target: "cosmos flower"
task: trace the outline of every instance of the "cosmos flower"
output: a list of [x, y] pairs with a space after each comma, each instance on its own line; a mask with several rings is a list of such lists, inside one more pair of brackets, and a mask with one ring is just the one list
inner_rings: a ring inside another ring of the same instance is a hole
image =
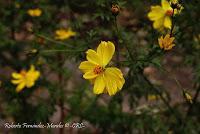
[[26, 12], [31, 16], [34, 17], [38, 17], [41, 16], [42, 12], [42, 10], [38, 8], [34, 9], [30, 9]]
[[32, 64], [30, 68], [28, 71], [24, 70], [21, 70], [20, 73], [13, 72], [12, 74], [13, 80], [11, 80], [12, 83], [16, 85], [17, 85], [16, 90], [18, 92], [20, 92], [23, 88], [27, 87], [28, 88], [32, 88], [30, 87], [34, 86], [35, 82], [39, 77], [40, 76], [40, 72], [35, 70], [35, 68]]
[[103, 41], [102, 40], [97, 49], [97, 51], [90, 49], [86, 52], [87, 56], [86, 55], [87, 61], [82, 61], [79, 67], [80, 70], [84, 73], [83, 78], [90, 80], [94, 85], [93, 90], [94, 94], [108, 93], [110, 96], [115, 94], [120, 90], [121, 90], [125, 82], [121, 70], [115, 67], [106, 67], [112, 58], [113, 55], [115, 51], [115, 47], [113, 43], [109, 41], [107, 42]]
[[175, 38], [174, 37], [170, 37], [170, 36], [168, 33], [163, 39], [163, 36], [161, 36], [158, 40], [159, 45], [161, 49], [168, 50], [172, 49], [175, 45], [174, 43], [173, 45], [173, 42]]
[[76, 35], [76, 32], [72, 31], [70, 27], [69, 29], [65, 30], [67, 29], [60, 29], [55, 31], [55, 39], [60, 40], [64, 40]]
[[174, 13], [172, 8], [173, 7], [171, 7], [169, 2], [165, 0], [161, 0], [161, 6], [157, 5], [155, 6], [151, 6], [151, 10], [148, 14], [148, 18], [152, 21], [153, 21], [153, 27], [158, 30], [163, 30], [163, 28], [166, 28], [171, 29], [172, 22], [171, 20], [171, 16], [177, 12], [175, 10]]

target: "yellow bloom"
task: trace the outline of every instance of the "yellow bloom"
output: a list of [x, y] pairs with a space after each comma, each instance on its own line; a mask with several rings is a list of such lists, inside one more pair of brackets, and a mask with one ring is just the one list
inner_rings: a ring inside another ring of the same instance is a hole
[[160, 97], [159, 96], [154, 94], [151, 94], [147, 96], [147, 100], [151, 101], [156, 100]]
[[84, 61], [80, 64], [79, 69], [84, 73], [83, 78], [90, 80], [94, 85], [94, 86], [93, 90], [94, 94], [108, 93], [110, 96], [116, 94], [116, 92], [122, 89], [123, 85], [125, 82], [122, 72], [118, 68], [114, 67], [107, 67], [106, 69], [106, 65], [110, 62], [115, 51], [115, 47], [113, 43], [109, 41], [107, 42], [103, 41], [102, 40], [97, 49], [97, 51], [90, 49], [86, 52], [87, 56], [86, 55], [87, 61]]
[[30, 16], [35, 17], [41, 16], [42, 12], [42, 10], [38, 8], [34, 9], [29, 9], [27, 12]]
[[185, 91], [183, 91], [184, 96], [187, 101], [192, 104], [193, 102], [192, 96], [187, 92]]
[[175, 45], [174, 43], [173, 45], [173, 42], [175, 38], [174, 37], [170, 37], [170, 36], [168, 33], [163, 39], [163, 36], [161, 36], [158, 40], [159, 45], [161, 49], [168, 50], [172, 49]]
[[32, 64], [30, 68], [28, 71], [24, 70], [23, 71], [22, 69], [20, 73], [15, 73], [17, 72], [12, 73], [13, 80], [11, 80], [12, 83], [16, 85], [18, 85], [16, 89], [17, 92], [20, 92], [23, 88], [27, 87], [28, 88], [32, 88], [30, 87], [34, 86], [35, 82], [39, 77], [40, 76], [40, 72], [35, 70], [35, 68]]
[[68, 39], [69, 38], [76, 35], [76, 32], [73, 31], [69, 28], [68, 30], [62, 29], [56, 30], [55, 33], [55, 39], [60, 40]]
[[173, 14], [173, 9], [171, 7], [169, 2], [165, 0], [162, 0], [161, 2], [161, 6], [157, 5], [158, 6], [151, 6], [151, 10], [148, 14], [148, 18], [152, 21], [153, 21], [153, 26], [155, 29], [162, 30], [164, 27], [167, 28], [171, 29], [172, 21], [171, 22], [171, 17]]

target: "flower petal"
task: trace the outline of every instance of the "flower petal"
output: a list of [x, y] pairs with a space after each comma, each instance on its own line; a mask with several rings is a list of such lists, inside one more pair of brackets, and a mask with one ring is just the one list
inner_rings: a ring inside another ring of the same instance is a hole
[[18, 79], [22, 78], [22, 75], [20, 73], [16, 73], [14, 72], [13, 71], [12, 76], [14, 79]]
[[148, 14], [148, 18], [152, 21], [154, 21], [160, 19], [162, 17], [164, 17], [165, 13], [165, 12], [162, 8], [161, 6], [151, 6], [151, 10]]
[[90, 49], [86, 52], [87, 56], [86, 57], [88, 61], [94, 64], [98, 65], [102, 65], [102, 62], [99, 56], [94, 50]]
[[102, 63], [104, 67], [107, 65], [112, 58], [113, 55], [115, 51], [115, 47], [113, 43], [109, 41], [108, 42], [102, 41], [101, 42], [97, 49], [97, 53], [102, 61], [104, 63]]
[[94, 70], [87, 72], [83, 75], [83, 78], [88, 79], [93, 79], [97, 77], [98, 75], [99, 74], [95, 74], [93, 71]]
[[83, 72], [85, 73], [94, 69], [96, 65], [88, 61], [84, 61], [80, 63], [82, 64], [79, 65], [79, 69]]
[[171, 18], [168, 16], [167, 15], [164, 19], [164, 26], [167, 28], [171, 29], [172, 21], [171, 23]]
[[162, 0], [161, 4], [163, 9], [166, 10], [164, 11], [171, 10], [172, 9], [169, 2], [165, 0]]
[[18, 80], [12, 80], [10, 81], [14, 84], [18, 84], [22, 82], [24, 80], [20, 79], [16, 79]]
[[161, 18], [159, 19], [155, 21], [154, 20], [153, 27], [156, 29], [162, 29], [163, 28], [163, 24], [164, 18]]
[[118, 90], [121, 90], [125, 82], [124, 77], [123, 79], [123, 75], [121, 71], [121, 70], [115, 67], [109, 67], [111, 68], [107, 68], [106, 71], [107, 74], [114, 79], [117, 84]]
[[22, 82], [17, 86], [16, 91], [19, 92], [25, 87], [25, 82]]
[[103, 93], [103, 92], [105, 88], [105, 83], [103, 75], [100, 75], [95, 79], [94, 86], [93, 90], [94, 94], [99, 94]]

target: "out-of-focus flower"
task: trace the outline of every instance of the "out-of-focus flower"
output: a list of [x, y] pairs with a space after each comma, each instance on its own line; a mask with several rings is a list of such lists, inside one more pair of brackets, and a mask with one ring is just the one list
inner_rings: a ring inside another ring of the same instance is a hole
[[179, 0], [170, 0], [170, 4], [173, 9], [174, 9], [179, 13], [185, 8], [180, 4]]
[[16, 85], [17, 85], [16, 90], [18, 92], [23, 91], [21, 90], [26, 87], [28, 88], [32, 88], [30, 87], [34, 86], [35, 82], [39, 77], [40, 76], [40, 72], [34, 69], [36, 68], [32, 65], [31, 65], [30, 69], [28, 71], [24, 70], [21, 70], [20, 73], [13, 72], [12, 74], [13, 80], [11, 80], [12, 83]]
[[64, 40], [76, 35], [76, 32], [72, 31], [70, 27], [68, 30], [64, 29], [60, 29], [55, 31], [55, 39], [60, 40]]
[[94, 94], [108, 93], [110, 96], [116, 94], [117, 91], [121, 90], [125, 82], [121, 70], [115, 67], [108, 67], [106, 68], [107, 65], [110, 61], [115, 51], [115, 47], [113, 43], [109, 41], [107, 42], [103, 41], [102, 40], [97, 49], [97, 51], [90, 49], [86, 52], [87, 56], [86, 55], [87, 61], [82, 61], [79, 67], [80, 70], [84, 73], [83, 78], [90, 80], [94, 85], [94, 86], [93, 90]]
[[161, 36], [158, 40], [159, 45], [161, 49], [168, 50], [172, 49], [175, 45], [174, 43], [173, 45], [173, 42], [175, 38], [174, 37], [170, 37], [170, 36], [168, 33], [163, 39], [163, 36]]
[[34, 17], [38, 17], [41, 16], [42, 12], [42, 10], [38, 8], [34, 9], [30, 9], [26, 12], [31, 16]]
[[147, 97], [147, 100], [150, 101], [156, 100], [159, 99], [159, 95], [151, 94], [150, 93]]
[[111, 11], [113, 15], [117, 16], [118, 15], [120, 11], [120, 7], [116, 4], [112, 4]]
[[188, 102], [192, 104], [193, 102], [192, 96], [187, 92], [185, 91], [183, 91], [183, 94], [185, 98]]
[[20, 8], [22, 6], [20, 4], [16, 2], [15, 4], [15, 8]]
[[177, 12], [175, 10], [174, 13], [172, 8], [173, 7], [171, 7], [169, 2], [165, 0], [162, 0], [161, 2], [161, 6], [157, 5], [155, 6], [151, 6], [151, 10], [148, 14], [148, 18], [152, 21], [153, 21], [153, 27], [158, 30], [163, 30], [163, 28], [167, 28], [171, 29], [172, 22], [171, 20], [171, 16]]

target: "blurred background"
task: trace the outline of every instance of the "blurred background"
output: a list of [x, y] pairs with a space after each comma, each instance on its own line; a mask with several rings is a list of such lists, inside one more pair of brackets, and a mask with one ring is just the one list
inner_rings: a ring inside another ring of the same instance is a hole
[[[200, 19], [199, 15], [200, 11], [200, 4], [198, 0], [182, 0], [181, 3], [184, 8], [181, 13], [175, 17], [175, 24], [174, 33], [176, 46], [170, 51], [164, 52], [159, 49], [158, 38], [169, 31], [156, 31], [152, 26], [152, 22], [148, 19], [147, 15], [152, 5], [160, 5], [161, 0], [48, 0], [8, 0], [6, 1], [0, 1], [0, 98], [0, 133], [5, 134], [15, 133], [24, 134], [34, 133], [87, 134], [186, 134], [196, 134], [200, 133], [200, 125], [199, 118], [200, 106], [199, 101], [200, 79]], [[114, 65], [118, 64], [124, 75], [126, 81], [121, 91], [114, 96], [110, 96], [106, 94], [98, 95], [93, 94], [93, 86], [87, 81], [82, 78], [82, 74], [78, 68], [80, 62], [85, 60], [85, 53], [89, 48], [96, 49], [101, 40], [111, 41], [119, 45], [119, 57], [114, 56], [111, 64]], [[16, 92], [16, 86], [11, 81], [13, 72], [19, 72], [24, 69], [28, 71], [32, 64], [40, 73], [40, 77], [31, 88], [25, 88], [20, 92]], [[40, 128], [36, 129], [16, 128], [6, 128], [4, 123], [15, 124], [21, 124], [25, 123], [32, 124], [45, 124], [50, 123], [57, 124], [61, 123], [63, 124], [68, 123], [69, 127], [57, 128]], [[111, 10], [112, 4], [117, 4], [120, 9], [116, 19]], [[119, 38], [116, 33], [116, 23], [121, 37]], [[134, 58], [132, 59], [127, 51], [127, 46]], [[192, 102], [189, 101], [187, 95], [191, 96]]]

